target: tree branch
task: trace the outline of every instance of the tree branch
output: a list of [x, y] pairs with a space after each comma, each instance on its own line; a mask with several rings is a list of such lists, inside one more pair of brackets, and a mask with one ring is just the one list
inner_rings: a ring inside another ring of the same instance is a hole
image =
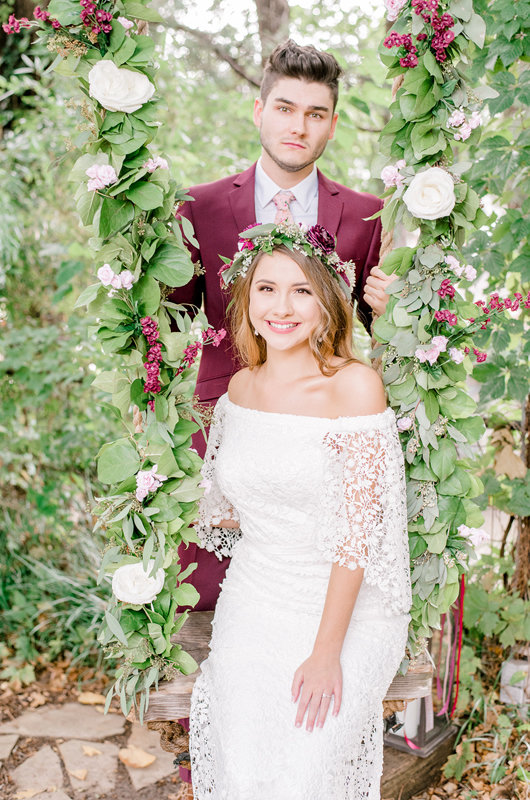
[[214, 41], [214, 36], [202, 31], [196, 30], [170, 19], [166, 19], [166, 24], [171, 28], [178, 31], [182, 31], [193, 36], [204, 43], [222, 60], [229, 64], [232, 69], [254, 87], [260, 88], [261, 84], [259, 80], [249, 75], [236, 59], [235, 59], [225, 50]]

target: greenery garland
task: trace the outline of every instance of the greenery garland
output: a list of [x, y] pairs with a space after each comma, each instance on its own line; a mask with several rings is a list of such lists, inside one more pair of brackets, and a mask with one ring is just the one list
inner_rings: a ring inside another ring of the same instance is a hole
[[454, 285], [459, 282], [464, 291], [477, 274], [473, 266], [463, 264], [462, 249], [467, 231], [480, 229], [487, 220], [478, 196], [462, 177], [473, 165], [469, 162], [455, 160], [455, 142], [478, 143], [482, 101], [498, 96], [489, 86], [469, 87], [465, 74], [474, 49], [484, 46], [485, 22], [473, 9], [472, 0], [387, 0], [388, 16], [396, 22], [380, 48], [380, 57], [389, 69], [388, 78], [399, 78], [400, 87], [390, 108], [392, 116], [380, 136], [381, 149], [390, 162], [383, 170], [387, 202], [380, 215], [387, 231], [400, 221], [408, 231], [420, 230], [417, 246], [397, 248], [386, 257], [383, 267], [385, 274], [398, 273], [385, 314], [375, 322], [374, 333], [380, 344], [371, 355], [383, 357], [384, 379], [392, 406], [396, 412], [406, 462], [410, 550], [412, 562], [413, 603], [409, 649], [413, 655], [420, 650], [459, 595], [460, 577], [482, 536], [483, 516], [473, 499], [483, 494], [482, 482], [473, 473], [469, 459], [475, 456], [470, 446], [479, 440], [485, 429], [481, 417], [472, 415], [477, 405], [467, 392], [464, 381], [473, 369], [473, 361], [485, 362], [487, 355], [473, 346], [473, 336], [509, 311], [530, 306], [530, 295], [525, 300], [520, 293], [501, 301], [497, 294], [478, 304], [467, 301]]
[[194, 406], [195, 360], [204, 344], [218, 345], [225, 334], [209, 329], [204, 314], [195, 309], [194, 320], [188, 310], [167, 300], [173, 288], [187, 284], [195, 271], [184, 239], [195, 244], [192, 226], [185, 218], [175, 219], [175, 211], [187, 195], [170, 176], [168, 158], [154, 155], [148, 147], [156, 133], [165, 102], [156, 95], [153, 39], [139, 32], [140, 21], [163, 22], [159, 14], [142, 3], [117, 0], [52, 0], [47, 11], [35, 8], [36, 23], [10, 17], [3, 27], [8, 34], [38, 25], [37, 34], [57, 56], [50, 68], [62, 75], [75, 78], [86, 99], [78, 108], [79, 135], [70, 149], [81, 150], [69, 178], [77, 187], [75, 198], [82, 224], [93, 234], [89, 241], [98, 281], [83, 291], [75, 306], [85, 306], [98, 323], [91, 329], [105, 353], [120, 356], [120, 368], [99, 374], [92, 385], [112, 395], [107, 409], [124, 423], [124, 437], [104, 445], [97, 456], [98, 478], [111, 487], [109, 496], [99, 498], [93, 513], [108, 539], [98, 579], [112, 578], [113, 597], [105, 612], [105, 622], [99, 638], [108, 656], [122, 660], [106, 705], [118, 694], [125, 715], [134, 703], [142, 720], [151, 687], [179, 672], [187, 674], [197, 669], [196, 661], [171, 639], [183, 627], [188, 611], [175, 618], [178, 606], [195, 606], [199, 596], [194, 587], [184, 581], [196, 564], [181, 572], [177, 550], [180, 542], [196, 540], [190, 524], [196, 517], [197, 501], [203, 490], [199, 487], [201, 460], [191, 448], [191, 435], [203, 428], [199, 410]]

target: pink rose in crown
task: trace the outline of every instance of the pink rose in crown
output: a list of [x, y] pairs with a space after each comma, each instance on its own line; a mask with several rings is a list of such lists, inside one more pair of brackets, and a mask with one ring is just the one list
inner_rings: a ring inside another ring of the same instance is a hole
[[86, 170], [86, 174], [90, 179], [87, 185], [88, 191], [94, 191], [103, 189], [108, 185], [116, 183], [118, 179], [115, 170], [112, 166], [108, 165], [96, 164]]
[[329, 231], [320, 224], [316, 224], [309, 228], [306, 234], [306, 239], [312, 246], [321, 250], [326, 254], [332, 253], [335, 249], [335, 239]]

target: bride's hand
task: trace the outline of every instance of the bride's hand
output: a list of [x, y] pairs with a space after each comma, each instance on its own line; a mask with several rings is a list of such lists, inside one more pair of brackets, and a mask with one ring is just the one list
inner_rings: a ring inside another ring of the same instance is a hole
[[331, 703], [331, 695], [334, 699], [333, 708], [333, 716], [337, 716], [340, 710], [342, 691], [342, 671], [339, 657], [328, 654], [319, 654], [313, 653], [295, 672], [292, 688], [292, 698], [294, 703], [300, 698], [295, 723], [296, 727], [301, 727], [306, 710], [308, 711], [306, 730], [312, 732], [316, 720], [317, 727], [322, 728]]

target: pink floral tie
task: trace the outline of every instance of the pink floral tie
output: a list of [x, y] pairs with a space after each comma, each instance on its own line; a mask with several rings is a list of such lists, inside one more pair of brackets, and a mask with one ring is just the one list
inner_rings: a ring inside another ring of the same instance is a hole
[[292, 224], [294, 221], [290, 208], [290, 204], [295, 198], [294, 194], [290, 191], [279, 191], [272, 199], [277, 208], [275, 219], [275, 224], [283, 223], [284, 222]]

